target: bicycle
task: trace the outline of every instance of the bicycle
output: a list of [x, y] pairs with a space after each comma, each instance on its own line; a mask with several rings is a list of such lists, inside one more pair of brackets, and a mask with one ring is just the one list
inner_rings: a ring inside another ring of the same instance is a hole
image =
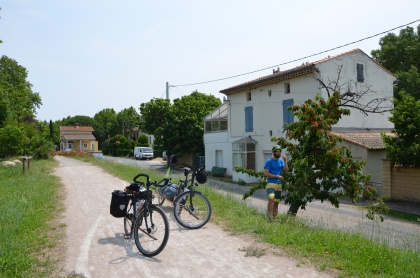
[[[189, 229], [197, 229], [202, 227], [210, 220], [212, 209], [209, 200], [200, 192], [194, 189], [194, 185], [197, 186], [201, 183], [205, 183], [207, 180], [207, 175], [204, 170], [205, 166], [198, 166], [193, 170], [187, 166], [183, 168], [185, 180], [180, 180], [179, 185], [172, 183], [171, 179], [164, 179], [157, 184], [161, 187], [157, 190], [158, 196], [158, 205], [161, 206], [166, 199], [172, 201], [175, 220], [182, 226]], [[190, 180], [187, 179], [190, 173], [192, 174]]]
[[[159, 207], [151, 203], [154, 197], [154, 196], [150, 188], [151, 185], [159, 187], [156, 181], [155, 182], [151, 182], [148, 175], [144, 174], [138, 174], [133, 180], [130, 185], [124, 188], [124, 190], [129, 198], [130, 198], [128, 207], [124, 217], [124, 224], [125, 238], [128, 239], [133, 235], [138, 250], [145, 256], [150, 257], [158, 255], [166, 246], [169, 236], [169, 221], [164, 211]], [[147, 181], [139, 181], [143, 176]]]

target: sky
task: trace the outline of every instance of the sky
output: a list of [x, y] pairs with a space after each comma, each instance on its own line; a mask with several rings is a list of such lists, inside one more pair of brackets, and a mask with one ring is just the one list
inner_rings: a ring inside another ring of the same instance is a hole
[[81, 115], [92, 117], [103, 109], [112, 108], [118, 113], [126, 108], [134, 107], [139, 112], [139, 106], [156, 98], [166, 98], [166, 83], [169, 83], [169, 97], [171, 101], [197, 91], [223, 99], [224, 95], [218, 91], [272, 73], [273, 68], [284, 70], [358, 48], [370, 56], [371, 51], [380, 48], [378, 41], [390, 31], [396, 34], [408, 26], [415, 28], [420, 25], [420, 1], [416, 0], [369, 0], [338, 1], [322, 0], [315, 1], [247, 0], [168, 0], [154, 1], [132, 0], [3, 0], [0, 4], [0, 56], [5, 55], [27, 69], [29, 82], [33, 85], [32, 90], [40, 95], [42, 103], [35, 116], [42, 121], [56, 121], [71, 116]]

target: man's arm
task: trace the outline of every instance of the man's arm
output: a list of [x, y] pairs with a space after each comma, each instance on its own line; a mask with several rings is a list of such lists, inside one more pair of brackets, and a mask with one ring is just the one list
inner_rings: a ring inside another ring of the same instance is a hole
[[287, 162], [287, 156], [283, 155], [282, 157], [284, 162], [284, 166], [285, 165], [283, 169], [284, 172], [287, 173], [288, 173], [289, 170]]

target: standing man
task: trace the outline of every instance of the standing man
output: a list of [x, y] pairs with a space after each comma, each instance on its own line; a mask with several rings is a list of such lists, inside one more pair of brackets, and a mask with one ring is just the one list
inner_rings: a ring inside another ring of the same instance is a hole
[[281, 197], [282, 185], [282, 181], [285, 179], [282, 175], [283, 171], [287, 173], [288, 171], [287, 158], [285, 155], [281, 156], [281, 152], [282, 150], [280, 146], [277, 145], [272, 148], [272, 158], [268, 159], [265, 164], [264, 169], [264, 174], [267, 178], [267, 182], [266, 188], [268, 199], [268, 204], [267, 208], [268, 216], [270, 222], [275, 219], [278, 213], [278, 207]]

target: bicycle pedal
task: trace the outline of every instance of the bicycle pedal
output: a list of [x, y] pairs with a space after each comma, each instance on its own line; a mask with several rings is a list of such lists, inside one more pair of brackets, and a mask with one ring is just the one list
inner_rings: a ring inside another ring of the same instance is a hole
[[124, 235], [124, 239], [131, 239], [131, 235]]

